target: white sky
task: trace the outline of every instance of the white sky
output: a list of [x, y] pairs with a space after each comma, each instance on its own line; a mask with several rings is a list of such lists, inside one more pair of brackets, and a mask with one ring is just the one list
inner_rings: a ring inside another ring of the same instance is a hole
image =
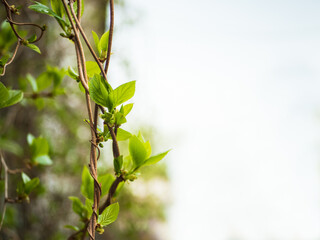
[[137, 0], [128, 2], [128, 14], [141, 19], [132, 27], [125, 27], [117, 32], [114, 44], [114, 69], [117, 63], [117, 51], [131, 60], [130, 80], [119, 69], [110, 73], [121, 82], [138, 79], [133, 119], [154, 124], [168, 140], [159, 149], [173, 148], [167, 160], [172, 180], [172, 206], [169, 212], [170, 240], [212, 239], [217, 240], [290, 240], [314, 240], [320, 238], [320, 180], [319, 176], [320, 136], [320, 1], [252, 0], [215, 1], [211, 0], [186, 1], [178, 0], [148, 1]]

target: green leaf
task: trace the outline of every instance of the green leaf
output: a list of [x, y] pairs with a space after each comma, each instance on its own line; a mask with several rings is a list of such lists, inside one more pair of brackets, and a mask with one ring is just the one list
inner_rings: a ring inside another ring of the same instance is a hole
[[123, 163], [123, 157], [122, 155], [116, 158], [115, 157], [113, 163], [114, 167], [114, 170], [116, 174], [119, 174], [121, 170]]
[[135, 92], [135, 82], [137, 81], [133, 81], [126, 83], [119, 86], [118, 88], [114, 89], [111, 93], [114, 103], [114, 107], [116, 107], [128, 100], [132, 98]]
[[99, 75], [101, 71], [98, 65], [95, 61], [86, 61], [86, 68], [88, 77], [91, 78], [96, 74], [98, 74]]
[[31, 155], [34, 157], [45, 155], [47, 155], [49, 151], [49, 147], [48, 143], [46, 139], [42, 137], [37, 137], [39, 138], [34, 138], [31, 145]]
[[112, 223], [117, 219], [119, 211], [119, 204], [117, 203], [113, 203], [115, 204], [112, 204], [105, 209], [98, 218], [98, 223], [103, 227], [108, 225]]
[[[46, 139], [42, 137], [34, 138], [33, 136], [28, 135], [28, 142], [30, 146], [31, 150], [31, 162], [35, 164], [46, 165], [51, 165], [52, 163], [52, 161], [48, 155], [49, 153], [49, 145]], [[31, 145], [30, 143], [31, 141]]]
[[79, 80], [79, 76], [75, 70], [70, 66], [69, 65], [67, 75], [74, 79], [75, 80], [79, 81], [77, 80]]
[[47, 67], [47, 74], [48, 78], [50, 78], [52, 82], [53, 80], [53, 85], [56, 91], [57, 89], [57, 88], [61, 83], [63, 78], [66, 74], [66, 73], [65, 69], [61, 68], [61, 69], [57, 67], [53, 67], [49, 65]]
[[96, 49], [97, 49], [98, 55], [100, 58], [101, 52], [101, 46], [99, 38], [96, 32], [92, 31], [92, 34], [94, 41]]
[[93, 200], [86, 198], [85, 202], [86, 214], [84, 217], [87, 219], [90, 219], [91, 216], [93, 211], [92, 208], [93, 204]]
[[27, 141], [29, 145], [30, 146], [31, 146], [33, 141], [35, 138], [32, 134], [28, 133], [27, 137]]
[[1, 139], [0, 137], [0, 149], [4, 150], [5, 151], [10, 152], [18, 156], [22, 157], [23, 155], [23, 148], [15, 141], [3, 138]]
[[75, 231], [79, 231], [79, 227], [71, 225], [66, 225], [63, 227], [74, 230]]
[[65, 32], [66, 28], [66, 27], [70, 27], [70, 24], [68, 23], [61, 17], [56, 13], [50, 9], [50, 8], [45, 5], [42, 4], [38, 2], [33, 1], [36, 4], [29, 6], [29, 10], [30, 9], [37, 12], [51, 16], [55, 18], [58, 22], [61, 27]]
[[101, 191], [102, 189], [101, 196], [101, 197], [105, 196], [108, 192], [114, 180], [114, 177], [110, 174], [106, 174], [104, 175], [98, 176], [98, 180], [101, 185]]
[[87, 209], [86, 208], [82, 203], [80, 199], [78, 197], [70, 196], [69, 198], [72, 202], [72, 210], [81, 217], [82, 217], [83, 209]]
[[115, 115], [115, 124], [119, 126], [122, 124], [127, 122], [127, 121], [123, 113], [119, 112], [116, 112]]
[[46, 71], [46, 72], [41, 73], [37, 78], [36, 80], [38, 88], [38, 91], [41, 91], [47, 88], [51, 85], [53, 80], [53, 76], [50, 72]]
[[94, 185], [93, 187], [94, 181], [90, 173], [88, 168], [85, 165], [82, 172], [82, 177], [81, 192], [83, 196], [89, 199], [93, 199], [94, 191]]
[[146, 166], [155, 164], [164, 158], [170, 150], [167, 151], [156, 155], [155, 155], [149, 158], [144, 161], [143, 166]]
[[32, 190], [33, 190], [39, 185], [40, 181], [38, 177], [34, 178], [26, 183], [25, 184], [25, 192], [28, 196], [30, 194]]
[[34, 158], [34, 162], [41, 165], [51, 165], [53, 163], [51, 159], [48, 155], [40, 155], [42, 156], [38, 156]]
[[79, 82], [78, 85], [79, 88], [82, 93], [86, 93], [86, 92], [81, 82]]
[[54, 17], [59, 17], [60, 19], [60, 16], [58, 15], [48, 7], [47, 6], [35, 1], [33, 2], [36, 4], [29, 6], [29, 10], [30, 9], [34, 11], [48, 15]]
[[40, 54], [41, 54], [40, 50], [36, 45], [32, 44], [26, 44], [28, 45], [24, 45], [31, 49], [35, 51]]
[[138, 168], [142, 165], [146, 158], [147, 154], [144, 144], [137, 136], [134, 135], [130, 138], [129, 143], [129, 151], [133, 161], [134, 167], [134, 168]]
[[144, 144], [145, 148], [147, 152], [146, 158], [149, 158], [152, 152], [151, 146], [149, 141], [146, 141]]
[[34, 42], [37, 38], [37, 36], [38, 35], [34, 34], [29, 38], [26, 40], [29, 42]]
[[0, 108], [2, 108], [10, 106], [15, 104], [19, 102], [23, 99], [23, 93], [19, 90], [8, 90], [0, 81]]
[[124, 106], [123, 107], [124, 111], [124, 115], [126, 116], [130, 113], [131, 109], [132, 111], [133, 103], [129, 103], [131, 104], [128, 104]]
[[23, 172], [21, 174], [23, 182], [25, 185], [27, 183], [31, 180], [28, 175]]
[[51, 0], [51, 7], [54, 13], [56, 13], [59, 17], [63, 17], [64, 13], [64, 8], [62, 2], [59, 0]]
[[3, 103], [7, 101], [9, 97], [9, 92], [5, 86], [0, 82], [0, 106], [2, 105], [1, 103]]
[[110, 112], [113, 108], [113, 102], [109, 95], [109, 91], [111, 91], [110, 87], [102, 77], [101, 75], [95, 74], [89, 83], [89, 90], [90, 96], [96, 103], [100, 105], [108, 108]]
[[130, 138], [132, 135], [131, 133], [121, 128], [120, 127], [117, 131], [117, 136], [116, 136], [118, 141], [124, 141]]
[[19, 102], [23, 99], [23, 93], [19, 90], [9, 90], [9, 97], [6, 103], [5, 104], [6, 106], [10, 106], [15, 104]]
[[32, 75], [28, 73], [26, 76], [26, 78], [30, 84], [33, 92], [38, 92], [38, 88], [36, 80]]
[[109, 31], [108, 31], [104, 33], [101, 38], [99, 42], [100, 46], [101, 46], [101, 50], [107, 52], [108, 48], [109, 38]]
[[45, 103], [43, 98], [36, 98], [34, 102], [38, 110], [42, 110], [44, 107]]

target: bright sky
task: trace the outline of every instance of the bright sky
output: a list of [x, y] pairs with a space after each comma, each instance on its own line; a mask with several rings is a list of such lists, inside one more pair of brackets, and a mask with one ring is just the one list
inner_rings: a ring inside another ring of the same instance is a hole
[[162, 150], [173, 148], [167, 161], [172, 179], [171, 199], [173, 203], [169, 211], [170, 240], [186, 240], [203, 239], [226, 240], [314, 240], [320, 238], [320, 175], [319, 168], [320, 146], [320, 1], [274, 0], [229, 0], [223, 1], [205, 0], [191, 1], [175, 0], [151, 1], [136, 0], [127, 2], [130, 8], [127, 13], [140, 19], [133, 27], [124, 28], [116, 33], [114, 53], [120, 52], [131, 61], [131, 79], [124, 79], [120, 69], [112, 73], [123, 81], [138, 79], [135, 101], [135, 119], [155, 125], [168, 140], [161, 146]]

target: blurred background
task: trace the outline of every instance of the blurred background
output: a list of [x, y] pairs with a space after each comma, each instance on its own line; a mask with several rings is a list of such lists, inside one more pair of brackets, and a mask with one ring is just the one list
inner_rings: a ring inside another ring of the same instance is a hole
[[[201, 0], [197, 1], [123, 1], [116, 1], [115, 31], [109, 77], [111, 84], [117, 85], [132, 80], [138, 80], [133, 111], [129, 116], [127, 129], [142, 130], [156, 152], [173, 149], [157, 168], [148, 168], [143, 178], [131, 183], [119, 196], [121, 211], [118, 221], [105, 231], [100, 239], [130, 239], [189, 240], [197, 238], [223, 240], [320, 240], [320, 174], [319, 170], [320, 118], [320, 46], [320, 16], [318, 12], [320, 2], [308, 0], [256, 1], [252, 0], [228, 1]], [[54, 163], [50, 168], [31, 171], [30, 175], [39, 176], [43, 186], [31, 199], [31, 204], [24, 204], [10, 208], [2, 239], [42, 239], [50, 233], [51, 239], [65, 239], [71, 231], [62, 227], [77, 219], [70, 209], [71, 203], [67, 196], [79, 194], [82, 166], [87, 162], [89, 130], [83, 120], [86, 116], [81, 92], [74, 88], [74, 82], [66, 76], [62, 81], [65, 93], [55, 99], [35, 100], [26, 100], [23, 104], [0, 111], [1, 131], [1, 143], [11, 167], [19, 167], [24, 157], [27, 133], [46, 135], [49, 139]], [[65, 39], [58, 38], [57, 24], [44, 16], [24, 10], [24, 14], [32, 21], [48, 24], [48, 30], [44, 39], [38, 44], [42, 52], [41, 56], [24, 49], [12, 65], [8, 67], [6, 76], [0, 80], [21, 89], [26, 73], [39, 74], [46, 70], [46, 64], [61, 67], [68, 65], [75, 66], [72, 44]], [[86, 7], [83, 23], [88, 34], [93, 29], [101, 36], [108, 24], [100, 20], [107, 18], [107, 1], [85, 1]], [[102, 158], [101, 164], [108, 164], [109, 144]], [[35, 56], [49, 61], [33, 61]], [[0, 16], [4, 19], [4, 9], [0, 8]]]

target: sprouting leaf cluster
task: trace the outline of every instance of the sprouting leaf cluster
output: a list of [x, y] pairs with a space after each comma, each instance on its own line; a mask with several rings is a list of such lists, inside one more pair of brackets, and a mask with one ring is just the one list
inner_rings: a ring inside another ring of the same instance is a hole
[[[92, 213], [93, 195], [94, 187], [93, 189], [94, 184], [93, 179], [91, 176], [88, 168], [84, 166], [82, 173], [82, 178], [81, 191], [82, 195], [85, 200], [83, 204], [79, 197], [70, 196], [69, 198], [72, 202], [72, 208], [74, 212], [78, 215], [82, 224], [81, 228], [90, 218]], [[100, 233], [103, 233], [103, 227], [107, 226], [116, 220], [118, 215], [119, 209], [119, 203], [114, 203], [109, 206], [99, 215], [97, 231]], [[99, 175], [98, 180], [101, 185], [101, 198], [107, 195], [112, 184], [115, 179], [113, 175], [109, 174]], [[77, 226], [68, 225], [64, 227], [75, 229], [75, 230], [80, 228]]]
[[39, 185], [40, 181], [38, 177], [37, 177], [30, 179], [30, 177], [25, 173], [23, 172], [21, 173], [22, 181], [19, 182], [17, 186], [18, 201], [27, 200], [28, 202], [30, 201], [29, 196], [32, 191]]
[[27, 139], [28, 143], [30, 147], [31, 156], [31, 160], [30, 161], [32, 165], [51, 165], [52, 163], [52, 161], [50, 157], [49, 156], [49, 145], [46, 139], [42, 137], [35, 138], [32, 134], [28, 134]]

